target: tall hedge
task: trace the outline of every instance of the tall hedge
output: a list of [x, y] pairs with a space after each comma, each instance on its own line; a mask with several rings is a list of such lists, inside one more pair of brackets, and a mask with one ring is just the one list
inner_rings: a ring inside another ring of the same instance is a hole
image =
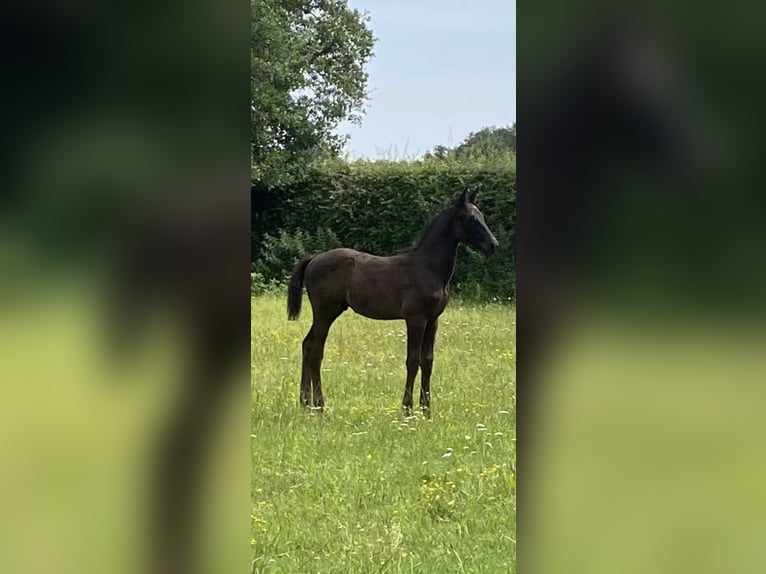
[[335, 247], [344, 246], [380, 255], [388, 255], [414, 244], [429, 221], [465, 188], [478, 189], [477, 203], [500, 244], [498, 253], [490, 259], [463, 246], [460, 250], [456, 273], [453, 280], [454, 290], [466, 298], [513, 300], [515, 280], [515, 157], [508, 157], [465, 163], [439, 161], [409, 162], [331, 162], [315, 167], [304, 180], [284, 187], [268, 187], [258, 182], [252, 182], [252, 265], [254, 274], [267, 282], [283, 282], [300, 256]]

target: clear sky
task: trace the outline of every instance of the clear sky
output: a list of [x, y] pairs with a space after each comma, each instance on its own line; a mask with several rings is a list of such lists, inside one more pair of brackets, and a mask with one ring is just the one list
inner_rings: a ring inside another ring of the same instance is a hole
[[401, 159], [420, 156], [437, 145], [456, 146], [471, 132], [485, 127], [510, 125], [516, 118], [516, 0], [349, 0], [350, 7], [371, 13], [370, 27], [377, 39], [374, 56], [368, 65], [370, 97], [361, 127], [345, 124], [338, 131], [351, 135], [346, 151], [352, 157]]

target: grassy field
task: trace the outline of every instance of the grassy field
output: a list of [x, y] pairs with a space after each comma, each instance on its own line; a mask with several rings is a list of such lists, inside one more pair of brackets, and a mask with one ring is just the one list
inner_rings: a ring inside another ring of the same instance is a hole
[[432, 390], [432, 419], [426, 420], [419, 413], [405, 419], [400, 406], [404, 383], [405, 322], [373, 321], [347, 311], [334, 325], [329, 334], [323, 366], [323, 388], [327, 407], [321, 416], [298, 409], [301, 342], [311, 323], [311, 308], [304, 296], [304, 311], [297, 322], [287, 322], [284, 298], [260, 297], [252, 300], [252, 480], [251, 544], [253, 572], [316, 573], [343, 572], [451, 572], [502, 573], [515, 572], [515, 311], [510, 305], [469, 306], [453, 301], [442, 316], [436, 342]]

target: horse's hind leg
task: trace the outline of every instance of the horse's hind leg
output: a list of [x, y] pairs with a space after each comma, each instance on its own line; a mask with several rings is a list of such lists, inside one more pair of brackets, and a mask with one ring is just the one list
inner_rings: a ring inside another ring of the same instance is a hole
[[311, 352], [308, 364], [313, 391], [313, 406], [319, 410], [323, 410], [324, 402], [321, 384], [321, 365], [323, 358], [326, 339], [331, 325], [346, 308], [343, 304], [327, 308], [320, 309], [314, 308], [314, 321], [312, 327], [313, 338], [311, 344]]
[[302, 348], [302, 365], [300, 387], [300, 403], [304, 408], [309, 406], [311, 390], [311, 374], [310, 365], [311, 355], [313, 351], [314, 339], [314, 330], [312, 326], [303, 341]]

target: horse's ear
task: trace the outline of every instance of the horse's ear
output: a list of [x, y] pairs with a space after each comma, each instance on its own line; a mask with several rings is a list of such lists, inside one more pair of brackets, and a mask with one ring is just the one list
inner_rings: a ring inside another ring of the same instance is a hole
[[464, 190], [460, 196], [459, 196], [455, 202], [456, 205], [461, 205], [467, 203], [467, 190]]
[[475, 204], [477, 196], [478, 196], [478, 189], [475, 189], [471, 194], [469, 197], [469, 200], [470, 202]]

